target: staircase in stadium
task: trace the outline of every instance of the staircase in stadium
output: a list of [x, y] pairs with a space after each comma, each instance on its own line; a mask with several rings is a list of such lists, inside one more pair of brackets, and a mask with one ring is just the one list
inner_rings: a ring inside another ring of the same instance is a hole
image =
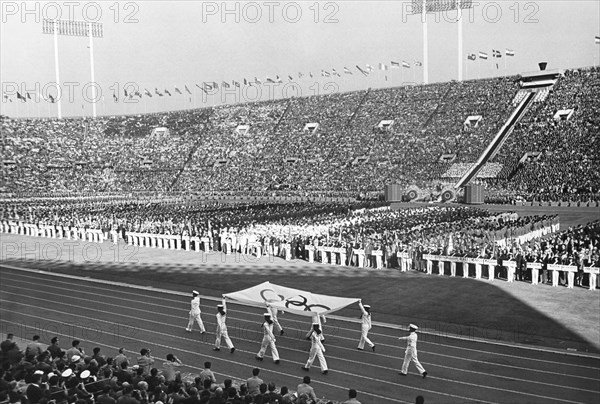
[[476, 177], [485, 164], [495, 156], [511, 133], [515, 125], [525, 113], [536, 94], [535, 92], [529, 92], [520, 102], [509, 118], [500, 129], [497, 134], [480, 156], [476, 163], [473, 164], [455, 185], [455, 188], [459, 188], [468, 184], [472, 179]]

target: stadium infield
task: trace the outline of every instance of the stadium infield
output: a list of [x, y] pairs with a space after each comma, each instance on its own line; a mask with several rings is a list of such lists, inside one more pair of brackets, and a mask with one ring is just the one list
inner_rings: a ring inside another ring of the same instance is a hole
[[[429, 402], [596, 402], [600, 395], [600, 292], [580, 288], [570, 289], [525, 283], [454, 278], [415, 272], [401, 273], [396, 270], [370, 270], [309, 263], [298, 259], [290, 262], [277, 258], [214, 254], [129, 247], [121, 242], [118, 246], [1, 234], [1, 264], [147, 287], [168, 289], [179, 295], [177, 320], [172, 321], [169, 306], [166, 315], [160, 307], [160, 292], [146, 292], [136, 297], [136, 304], [146, 304], [154, 313], [135, 314], [137, 309], [113, 307], [103, 314], [115, 320], [102, 327], [114, 339], [98, 338], [98, 334], [79, 330], [82, 339], [112, 348], [127, 334], [133, 350], [149, 343], [187, 355], [200, 367], [192, 337], [180, 333], [190, 290], [197, 289], [205, 296], [217, 298], [223, 293], [239, 290], [267, 280], [284, 285], [326, 294], [361, 298], [373, 307], [375, 325], [371, 337], [380, 348], [371, 357], [357, 356], [354, 345], [358, 340], [358, 307], [341, 310], [327, 325], [330, 366], [338, 375], [324, 383], [316, 367], [310, 374], [317, 379], [315, 387], [327, 397], [343, 398], [345, 388], [354, 387], [363, 392], [362, 403], [412, 402], [418, 392], [425, 391]], [[15, 326], [30, 329], [52, 322], [71, 325], [78, 318], [96, 319], [95, 310], [104, 303], [90, 298], [91, 307], [77, 296], [70, 302], [71, 290], [77, 295], [88, 287], [77, 280], [63, 282], [63, 295], [49, 293], [46, 287], [54, 282], [41, 272], [21, 281], [22, 275], [3, 265], [0, 270], [0, 293], [2, 305], [2, 333]], [[427, 383], [437, 378], [439, 383], [422, 386], [414, 374], [406, 383], [394, 376], [400, 363], [403, 349], [395, 338], [402, 334], [410, 321], [421, 326], [420, 360], [435, 373]], [[239, 341], [246, 373], [239, 373], [240, 363], [216, 356], [210, 350], [212, 334], [201, 341], [201, 358], [216, 361], [223, 367], [220, 375], [244, 379], [253, 365], [253, 351], [258, 345], [257, 326], [260, 320], [260, 311], [252, 311], [253, 325], [242, 327], [231, 336]], [[281, 339], [282, 350], [293, 350], [294, 366], [274, 373], [290, 386], [303, 375], [295, 371], [307, 357], [302, 339], [303, 320], [284, 315], [282, 321], [295, 323], [293, 333]], [[568, 213], [559, 211], [563, 228], [596, 219], [595, 213], [571, 209]], [[122, 288], [104, 292], [107, 304], [112, 305], [121, 298]], [[216, 302], [204, 299], [203, 313], [209, 313]], [[208, 330], [212, 333], [212, 314], [207, 314]], [[166, 316], [167, 320], [161, 325], [152, 319]], [[271, 372], [273, 365], [260, 364]], [[246, 316], [233, 321], [249, 321]], [[522, 210], [521, 214], [541, 213]], [[147, 333], [159, 334], [139, 338]], [[76, 333], [73, 327], [66, 334]]]

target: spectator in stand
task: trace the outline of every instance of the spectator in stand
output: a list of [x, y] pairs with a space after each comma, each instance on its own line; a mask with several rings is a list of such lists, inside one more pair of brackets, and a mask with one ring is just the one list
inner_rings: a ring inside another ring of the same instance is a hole
[[360, 401], [357, 400], [357, 391], [354, 389], [349, 389], [348, 394], [349, 399], [343, 402], [342, 404], [361, 404]]
[[263, 380], [258, 377], [260, 370], [259, 368], [254, 368], [252, 371], [252, 377], [251, 377], [246, 381], [246, 385], [248, 390], [248, 394], [252, 396], [255, 396], [259, 394], [259, 388], [260, 386], [263, 382]]
[[44, 350], [39, 340], [40, 340], [40, 336], [38, 335], [34, 335], [31, 342], [27, 345], [25, 352], [25, 358], [29, 358], [33, 356], [39, 356], [43, 351]]
[[59, 338], [56, 336], [51, 339], [51, 343], [48, 347], [47, 350], [51, 353], [52, 359], [61, 358], [65, 355], [64, 351], [59, 347]]
[[155, 359], [151, 356], [151, 352], [150, 349], [146, 348], [142, 348], [140, 351], [140, 355], [137, 359], [137, 363], [140, 368], [143, 369], [143, 373], [144, 375], [148, 375], [150, 374], [150, 370], [155, 361]]
[[180, 372], [176, 368], [182, 367], [182, 363], [176, 356], [171, 353], [166, 355], [166, 360], [163, 364], [163, 370], [162, 374], [165, 378], [166, 382], [171, 382], [176, 380], [176, 378], [180, 376]]
[[311, 379], [308, 375], [303, 377], [303, 382], [297, 386], [297, 394], [299, 399], [302, 395], [306, 395], [309, 399], [311, 399], [316, 402], [317, 401], [317, 397], [311, 385], [310, 387]]

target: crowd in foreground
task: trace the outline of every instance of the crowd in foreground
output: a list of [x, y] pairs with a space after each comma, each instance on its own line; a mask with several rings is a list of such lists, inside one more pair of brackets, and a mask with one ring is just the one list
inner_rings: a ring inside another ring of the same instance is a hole
[[[278, 387], [274, 381], [263, 381], [260, 376], [260, 368], [254, 368], [246, 381], [235, 381], [231, 379], [217, 380], [211, 362], [204, 362], [204, 369], [195, 369], [182, 363], [180, 359], [170, 352], [163, 361], [153, 357], [150, 349], [142, 348], [138, 355], [122, 348], [112, 357], [104, 355], [100, 347], [94, 347], [91, 353], [87, 353], [79, 340], [73, 340], [69, 349], [62, 349], [58, 336], [51, 339], [50, 345], [44, 345], [36, 334], [23, 350], [13, 340], [13, 334], [8, 334], [6, 339], [0, 345], [0, 403], [15, 404], [221, 404], [286, 404], [335, 403], [316, 396], [309, 376], [304, 376], [293, 392], [286, 386]], [[359, 404], [356, 390], [350, 388], [347, 401], [334, 401], [338, 403]], [[184, 368], [193, 372], [183, 372]]]

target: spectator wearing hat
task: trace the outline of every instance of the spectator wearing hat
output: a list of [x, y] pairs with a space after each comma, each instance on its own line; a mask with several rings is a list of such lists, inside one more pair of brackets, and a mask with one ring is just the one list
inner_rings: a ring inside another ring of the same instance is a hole
[[311, 399], [315, 402], [317, 401], [317, 397], [312, 386], [310, 386], [311, 380], [310, 376], [304, 376], [303, 381], [302, 383], [298, 385], [297, 389], [297, 393], [298, 397], [302, 397], [300, 396], [305, 395], [310, 399]]
[[418, 360], [417, 351], [417, 343], [418, 337], [416, 332], [418, 329], [417, 325], [411, 324], [409, 326], [409, 335], [405, 337], [400, 337], [399, 340], [407, 340], [407, 344], [404, 361], [403, 363], [401, 372], [398, 373], [403, 376], [407, 376], [408, 368], [411, 360], [416, 364], [417, 369], [424, 379], [427, 375], [426, 371]]
[[363, 305], [360, 299], [358, 303], [362, 313], [361, 316], [361, 337], [357, 349], [360, 350], [364, 350], [365, 343], [370, 346], [373, 351], [375, 351], [375, 346], [372, 342], [368, 337], [368, 331], [372, 328], [371, 319], [371, 313], [370, 309], [371, 309], [369, 305]]
[[215, 346], [212, 350], [220, 351], [221, 339], [224, 338], [225, 342], [231, 353], [234, 353], [235, 348], [228, 334], [226, 322], [226, 314], [225, 303], [217, 305], [217, 309], [216, 320], [217, 320], [216, 335]]
[[189, 314], [189, 320], [186, 329], [187, 332], [192, 332], [192, 328], [195, 322], [197, 322], [200, 328], [201, 333], [204, 334], [205, 332], [205, 328], [201, 317], [200, 302], [199, 292], [194, 289], [192, 293], [191, 308]]
[[343, 402], [342, 404], [361, 404], [360, 401], [357, 400], [357, 391], [354, 389], [349, 389], [348, 393], [349, 399]]
[[273, 333], [273, 323], [270, 313], [264, 313], [265, 322], [262, 324], [263, 334], [263, 339], [261, 344], [261, 348], [257, 354], [256, 357], [257, 360], [262, 361], [266, 352], [267, 348], [270, 347], [274, 363], [278, 364], [280, 361], [276, 345], [275, 346], [276, 339]]
[[165, 378], [165, 382], [171, 382], [176, 380], [179, 373], [176, 369], [182, 366], [182, 362], [174, 354], [170, 353], [166, 355], [166, 360], [163, 364], [163, 369], [162, 374]]
[[308, 371], [313, 363], [316, 356], [319, 360], [319, 363], [323, 374], [328, 374], [328, 368], [326, 360], [323, 354], [326, 350], [322, 343], [323, 337], [318, 323], [313, 323], [313, 332], [310, 334], [311, 346], [309, 357], [306, 364], [302, 369]]

